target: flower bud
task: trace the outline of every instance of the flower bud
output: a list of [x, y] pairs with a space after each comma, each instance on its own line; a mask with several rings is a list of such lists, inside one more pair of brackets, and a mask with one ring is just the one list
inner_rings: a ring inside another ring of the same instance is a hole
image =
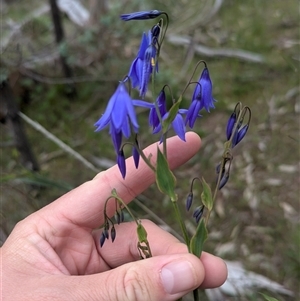
[[109, 239], [109, 235], [108, 228], [104, 228], [103, 233], [106, 239]]
[[190, 192], [188, 195], [188, 196], [186, 200], [186, 210], [189, 211], [191, 207], [193, 200], [193, 192]]
[[104, 233], [105, 232], [102, 232], [100, 238], [100, 247], [102, 247], [103, 246], [106, 239], [106, 237]]
[[153, 19], [161, 15], [163, 12], [156, 10], [150, 10], [148, 11], [142, 11], [125, 14], [122, 14], [120, 17], [121, 19], [125, 21], [136, 20], [142, 20]]
[[219, 185], [218, 189], [220, 190], [225, 186], [228, 181], [229, 177], [229, 172], [225, 172], [227, 173], [223, 174], [221, 179]]
[[120, 171], [122, 175], [123, 179], [125, 179], [126, 172], [126, 168], [125, 157], [123, 149], [119, 150], [117, 158], [117, 163]]
[[237, 140], [236, 144], [238, 144], [245, 136], [248, 130], [249, 126], [247, 123], [246, 125], [245, 125], [238, 131]]
[[113, 243], [116, 237], [116, 231], [114, 226], [112, 226], [111, 231], [111, 239]]
[[204, 206], [203, 205], [198, 207], [197, 207], [194, 212], [193, 215], [193, 216], [195, 219], [197, 224], [198, 224], [203, 214], [204, 210]]
[[228, 121], [226, 131], [227, 140], [229, 140], [232, 134], [233, 129], [236, 121], [236, 115], [235, 110], [231, 115]]

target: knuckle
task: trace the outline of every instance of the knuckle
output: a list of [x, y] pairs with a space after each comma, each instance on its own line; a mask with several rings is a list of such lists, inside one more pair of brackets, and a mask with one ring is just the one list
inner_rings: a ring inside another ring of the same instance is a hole
[[[151, 282], [147, 274], [148, 273], [143, 273], [142, 270], [139, 270], [135, 267], [129, 267], [129, 268], [125, 270], [123, 277], [123, 284], [124, 292], [126, 300], [131, 301], [138, 301], [140, 300], [151, 301], [153, 296], [151, 296], [151, 291], [149, 288], [150, 284], [151, 286]], [[124, 300], [124, 295], [120, 299], [120, 300]]]

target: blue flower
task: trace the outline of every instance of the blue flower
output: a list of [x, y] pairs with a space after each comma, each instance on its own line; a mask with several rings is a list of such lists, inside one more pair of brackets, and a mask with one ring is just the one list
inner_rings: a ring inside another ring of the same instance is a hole
[[[160, 115], [161, 120], [163, 116], [167, 113], [166, 104], [166, 98], [164, 90], [161, 90], [161, 91], [156, 100], [156, 103], [158, 107]], [[150, 109], [149, 118], [149, 125], [152, 126], [152, 127], [154, 131], [159, 124], [160, 124], [160, 120], [156, 110], [155, 105]]]
[[117, 155], [119, 152], [122, 141], [122, 136], [129, 138], [131, 134], [130, 125], [131, 124], [133, 129], [136, 134], [139, 127], [136, 116], [132, 100], [130, 96], [127, 91], [126, 87], [123, 81], [121, 81], [115, 92], [111, 97], [104, 113], [99, 120], [95, 124], [97, 132], [103, 129], [108, 125], [110, 125], [110, 133]]
[[[186, 141], [185, 136], [186, 130], [184, 120], [182, 116], [182, 114], [186, 114], [187, 110], [185, 109], [179, 109], [175, 117], [171, 123], [171, 125], [173, 128], [175, 132], [181, 140]], [[160, 132], [162, 128], [162, 126], [160, 123], [153, 132], [154, 134]], [[168, 117], [169, 113], [168, 111], [163, 117], [162, 120], [164, 120]]]
[[133, 88], [139, 87], [141, 86], [142, 78], [143, 63], [145, 55], [146, 49], [147, 49], [149, 45], [148, 38], [146, 34], [147, 33], [143, 33], [141, 42], [140, 47], [138, 53], [136, 57], [132, 63], [128, 75], [131, 81], [131, 84]]
[[[226, 131], [227, 141], [228, 139], [228, 142], [233, 134], [232, 143], [232, 148], [236, 146], [245, 136], [247, 132], [249, 127], [249, 123], [246, 124], [242, 126], [242, 120], [236, 125], [237, 120], [237, 117], [236, 108], [233, 113], [231, 115], [228, 121]], [[233, 131], [235, 127], [236, 126], [236, 128], [234, 134]]]
[[144, 97], [148, 89], [148, 85], [151, 75], [153, 71], [158, 72], [157, 51], [157, 38], [158, 40], [157, 34], [157, 30], [149, 30], [147, 34], [143, 33], [142, 39], [139, 51], [136, 58], [134, 60], [131, 65], [128, 76], [131, 81], [133, 89], [134, 88], [138, 87], [140, 92], [140, 96]]
[[215, 100], [212, 95], [212, 83], [209, 74], [208, 68], [205, 66], [199, 79], [196, 85], [192, 98], [192, 102], [188, 110], [186, 118], [186, 124], [189, 123], [190, 128], [193, 128], [197, 117], [199, 116], [199, 112], [203, 107], [208, 112], [210, 112], [210, 108], [215, 108], [214, 104]]
[[[133, 105], [138, 106], [150, 109], [149, 116], [149, 124], [152, 128], [154, 132], [158, 125], [159, 127], [160, 121], [167, 112], [166, 107], [166, 98], [164, 90], [161, 90], [161, 91], [158, 96], [155, 103], [150, 103], [145, 101], [139, 100], [133, 100]], [[156, 110], [156, 106], [158, 107], [160, 114], [160, 118], [159, 117]]]
[[153, 19], [161, 15], [163, 12], [156, 10], [152, 10], [148, 11], [143, 11], [135, 12], [127, 14], [122, 14], [120, 17], [121, 19], [125, 21], [136, 20], [140, 20]]
[[[145, 101], [137, 100], [133, 100], [133, 105], [138, 106], [151, 109], [150, 110], [149, 117], [149, 123], [151, 127], [152, 125], [153, 130], [152, 134], [155, 134], [161, 131], [163, 129], [156, 111], [156, 108], [154, 103], [149, 103]], [[186, 141], [185, 138], [185, 134], [186, 130], [184, 121], [182, 115], [187, 113], [187, 109], [179, 109], [174, 119], [171, 124], [175, 132], [180, 138], [181, 140]], [[162, 121], [166, 119], [170, 113], [166, 111], [166, 105], [165, 92], [162, 90], [156, 100], [156, 104], [157, 104], [160, 112]]]

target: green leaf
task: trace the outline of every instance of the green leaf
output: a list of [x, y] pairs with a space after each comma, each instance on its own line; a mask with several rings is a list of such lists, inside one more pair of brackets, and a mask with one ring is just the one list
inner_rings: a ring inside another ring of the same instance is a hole
[[69, 191], [74, 188], [73, 186], [66, 182], [60, 180], [58, 181], [50, 179], [48, 177], [38, 174], [29, 174], [28, 176], [18, 177], [16, 177], [13, 181], [18, 183], [23, 183], [31, 185], [35, 185], [40, 187], [53, 188], [59, 189], [65, 191]]
[[213, 207], [213, 202], [211, 189], [209, 185], [207, 183], [203, 177], [202, 176], [203, 193], [202, 191], [201, 196], [202, 204], [210, 211], [211, 211]]
[[177, 199], [175, 192], [176, 179], [174, 175], [171, 171], [168, 164], [167, 160], [158, 147], [157, 148], [157, 156], [156, 177], [156, 182], [158, 187], [161, 192], [167, 195], [171, 198], [172, 201], [176, 201]]
[[168, 116], [163, 122], [162, 128], [163, 130], [163, 134], [165, 134], [168, 130], [170, 125], [176, 116], [178, 112], [179, 108], [180, 105], [182, 100], [182, 96], [180, 96], [180, 97], [176, 103], [175, 102], [171, 108], [170, 108]]
[[147, 241], [147, 233], [145, 229], [141, 223], [140, 221], [138, 222], [137, 231], [138, 239], [140, 243], [146, 243]]
[[259, 293], [266, 299], [264, 300], [271, 301], [280, 301], [278, 299], [274, 298], [262, 293]]
[[206, 241], [207, 237], [208, 236], [206, 227], [203, 219], [201, 219], [197, 227], [196, 232], [191, 239], [190, 244], [190, 252], [198, 257], [200, 257], [201, 254], [203, 249], [204, 243]]

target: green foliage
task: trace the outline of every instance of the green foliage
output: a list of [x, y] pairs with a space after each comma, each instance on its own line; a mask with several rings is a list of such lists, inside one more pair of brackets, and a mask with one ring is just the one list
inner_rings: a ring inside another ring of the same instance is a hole
[[[206, 244], [206, 250], [214, 252], [217, 247], [229, 242], [236, 245], [236, 252], [224, 256], [243, 261], [255, 258], [256, 254], [267, 257], [270, 269], [265, 262], [251, 262], [251, 267], [279, 282], [285, 283], [293, 290], [298, 291], [300, 278], [299, 245], [299, 228], [294, 224], [299, 212], [299, 184], [296, 172], [281, 172], [280, 166], [297, 166], [299, 159], [298, 142], [299, 130], [298, 113], [299, 91], [292, 89], [299, 86], [299, 28], [299, 13], [295, 0], [277, 1], [223, 1], [222, 9], [208, 23], [199, 26], [201, 9], [214, 1], [136, 1], [126, 2], [126, 12], [120, 1], [111, 1], [109, 12], [102, 16], [95, 28], [80, 29], [64, 18], [67, 39], [75, 78], [88, 77], [87, 81], [75, 80], [78, 95], [77, 99], [70, 101], [65, 97], [65, 83], [56, 84], [63, 76], [58, 60], [28, 68], [48, 81], [41, 81], [26, 75], [19, 80], [29, 81], [30, 104], [24, 107], [24, 112], [90, 159], [96, 157], [106, 160], [115, 160], [114, 154], [108, 150], [108, 135], [104, 132], [100, 138], [93, 131], [93, 124], [103, 112], [103, 108], [114, 89], [114, 83], [125, 75], [133, 58], [137, 53], [142, 30], [148, 30], [148, 23], [138, 26], [136, 22], [126, 23], [116, 21], [120, 13], [155, 8], [171, 11], [170, 33], [180, 35], [194, 35], [194, 42], [219, 49], [225, 48], [240, 49], [259, 52], [267, 58], [267, 64], [258, 64], [227, 57], [209, 56], [194, 53], [190, 57], [189, 47], [165, 43], [162, 48], [158, 80], [160, 89], [165, 83], [170, 84], [175, 97], [181, 93], [195, 62], [204, 58], [209, 65], [214, 87], [214, 96], [218, 101], [214, 110], [197, 121], [195, 130], [204, 138], [200, 154], [187, 163], [185, 171], [181, 170], [176, 174], [178, 182], [187, 184], [176, 191], [181, 195], [185, 195], [189, 185], [186, 179], [200, 171], [205, 171], [205, 178], [209, 184], [215, 180], [215, 167], [225, 133], [224, 126], [233, 105], [241, 100], [253, 109], [253, 119], [246, 142], [239, 145], [234, 157], [234, 171], [230, 178], [230, 192], [226, 191], [227, 201], [218, 203], [220, 216], [211, 216], [211, 227], [221, 235], [216, 241], [212, 237]], [[22, 41], [17, 48], [13, 42], [2, 54], [1, 61], [6, 76], [17, 69], [19, 65], [32, 63], [36, 58], [45, 58], [57, 52], [53, 36], [50, 15], [44, 15], [27, 26], [20, 34]], [[79, 167], [77, 162], [59, 153], [59, 149], [37, 132], [26, 125], [26, 132], [43, 171], [49, 173], [49, 179], [75, 186], [89, 179], [95, 175]], [[2, 192], [3, 210], [9, 222], [7, 228], [9, 232], [16, 222], [31, 212], [29, 187], [8, 180]], [[32, 0], [28, 1], [10, 1], [2, 16], [4, 24], [8, 18], [19, 23], [31, 12], [32, 8], [41, 5], [41, 1]], [[15, 148], [1, 147], [1, 170], [3, 175], [19, 177], [21, 168]], [[154, 189], [150, 188], [151, 201], [147, 202], [148, 209], [158, 212], [161, 218], [167, 218], [173, 228], [179, 231], [179, 226], [171, 223], [170, 208], [152, 200], [162, 198]], [[49, 186], [43, 189], [43, 205], [57, 198], [57, 190]], [[6, 124], [0, 124], [1, 143], [11, 142], [12, 138]], [[244, 199], [250, 190], [257, 199], [257, 207], [250, 207], [251, 199]], [[185, 107], [190, 104], [190, 95], [188, 90], [180, 106]], [[148, 129], [140, 130], [141, 140], [146, 141], [150, 135]], [[247, 190], [245, 180], [251, 174], [253, 178]], [[138, 117], [146, 124], [147, 115], [142, 112]], [[282, 208], [282, 203], [288, 204], [292, 210], [285, 212]], [[276, 179], [281, 185], [272, 185], [267, 182]], [[256, 224], [266, 232], [254, 232]], [[183, 62], [187, 67], [187, 72], [180, 73]], [[9, 25], [3, 32], [3, 38], [11, 30]], [[41, 197], [37, 192], [36, 200], [40, 205]], [[13, 88], [17, 98], [21, 98], [16, 88]], [[25, 43], [32, 36], [31, 42], [29, 46]], [[18, 87], [18, 82], [12, 81], [14, 87]]]
[[158, 147], [157, 148], [157, 156], [156, 177], [156, 182], [158, 187], [161, 192], [169, 196], [172, 201], [176, 201], [177, 199], [175, 192], [176, 179], [174, 175], [170, 169], [167, 161], [165, 157], [162, 153]]
[[213, 201], [211, 189], [209, 185], [207, 183], [203, 177], [202, 176], [202, 180], [203, 192], [202, 191], [201, 196], [202, 204], [210, 211], [211, 211], [213, 207]]
[[270, 301], [280, 301], [278, 299], [274, 298], [262, 293], [260, 293], [264, 298], [265, 300]]
[[205, 224], [204, 219], [201, 219], [197, 227], [196, 232], [191, 239], [190, 244], [190, 248], [189, 248], [192, 254], [197, 255], [195, 256], [200, 257], [201, 254], [203, 249], [204, 243], [206, 240], [208, 236], [207, 230]]
[[69, 191], [70, 190], [74, 188], [74, 186], [67, 182], [63, 181], [59, 181], [52, 179], [47, 175], [40, 173], [35, 172], [31, 172], [27, 170], [21, 170], [23, 171], [17, 174], [15, 173], [5, 174], [1, 174], [0, 178], [0, 182], [5, 185], [10, 183], [19, 184], [21, 183], [31, 185], [36, 187], [45, 188], [57, 189], [62, 191], [63, 192]]

